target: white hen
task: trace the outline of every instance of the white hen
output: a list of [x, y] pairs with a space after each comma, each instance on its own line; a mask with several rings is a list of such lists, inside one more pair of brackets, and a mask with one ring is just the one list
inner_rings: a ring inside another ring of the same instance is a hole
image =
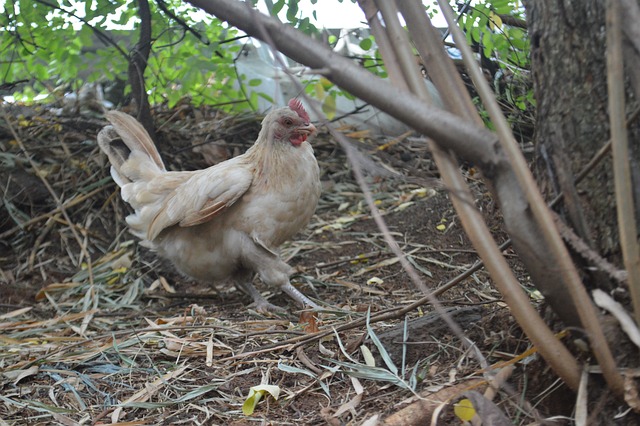
[[203, 170], [183, 172], [167, 171], [155, 146], [142, 126], [132, 116], [119, 112], [110, 112], [105, 115], [112, 125], [104, 128], [98, 135], [98, 143], [110, 160], [113, 179], [121, 188], [121, 197], [136, 210], [126, 220], [132, 232], [142, 239], [143, 243], [171, 261], [182, 272], [197, 279], [210, 282], [231, 279], [252, 296], [259, 311], [266, 311], [279, 309], [265, 300], [250, 282], [256, 272], [264, 283], [279, 287], [302, 306], [318, 307], [314, 303], [292, 286], [289, 281], [290, 268], [276, 253], [277, 248], [307, 225], [316, 208], [320, 192], [319, 167], [307, 138], [316, 131], [300, 102], [293, 98], [287, 107], [274, 110], [265, 117], [257, 141], [246, 153]]

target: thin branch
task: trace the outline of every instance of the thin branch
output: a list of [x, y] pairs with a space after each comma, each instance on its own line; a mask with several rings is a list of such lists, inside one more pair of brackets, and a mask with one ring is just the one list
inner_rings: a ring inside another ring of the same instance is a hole
[[496, 166], [500, 159], [496, 154], [497, 137], [486, 129], [460, 120], [457, 116], [424, 103], [416, 96], [408, 91], [400, 89], [377, 77], [315, 40], [264, 15], [250, 13], [244, 3], [227, 0], [188, 0], [191, 4], [211, 13], [250, 34], [259, 38], [261, 33], [260, 27], [264, 27], [275, 43], [279, 51], [298, 62], [315, 69], [327, 68], [327, 78], [350, 93], [409, 125], [422, 133], [431, 137], [447, 149], [452, 149], [462, 158], [472, 161], [477, 164], [481, 163], [489, 169]]
[[603, 371], [604, 376], [610, 388], [619, 396], [624, 395], [624, 384], [600, 324], [597, 311], [582, 283], [565, 245], [554, 224], [550, 212], [539, 191], [526, 162], [513, 137], [511, 130], [496, 101], [485, 79], [472, 61], [473, 57], [461, 29], [456, 25], [453, 11], [447, 1], [437, 0], [461, 52], [469, 73], [498, 133], [501, 147], [507, 155], [520, 185], [526, 196], [530, 208], [537, 223], [537, 228], [542, 234], [546, 248], [555, 260], [554, 269], [558, 270], [561, 281], [568, 290], [581, 322], [591, 341], [591, 347]]
[[[432, 152], [447, 187], [456, 189], [456, 196], [451, 198], [466, 232], [485, 264], [493, 279], [518, 322], [557, 374], [572, 388], [576, 387], [579, 370], [577, 362], [568, 350], [557, 340], [553, 338], [553, 334], [533, 307], [498, 247], [482, 216], [473, 203], [473, 199], [455, 161], [433, 143]], [[403, 68], [407, 74], [413, 72], [414, 76], [410, 85], [414, 92], [426, 92], [424, 83], [407, 56]], [[405, 12], [404, 17], [409, 22], [418, 17], [427, 17], [414, 8], [410, 13], [410, 5], [417, 6], [418, 2], [403, 2]], [[388, 26], [390, 21], [397, 21], [397, 12], [381, 0], [378, 4], [383, 7], [383, 15]], [[415, 37], [419, 38], [426, 23], [419, 22], [418, 29], [414, 28]], [[422, 51], [424, 56], [437, 54], [433, 51]], [[448, 83], [446, 87], [459, 85]], [[411, 54], [410, 49], [406, 49], [407, 54]], [[394, 43], [397, 50], [401, 47]], [[384, 9], [391, 9], [386, 14]], [[438, 47], [439, 54], [442, 49]]]
[[620, 4], [619, 0], [608, 0], [606, 16], [607, 40], [607, 73], [609, 112], [611, 135], [615, 192], [619, 233], [624, 263], [627, 270], [629, 286], [636, 322], [640, 324], [640, 250], [637, 239], [636, 216], [634, 205], [632, 182], [629, 158], [628, 136], [625, 124], [625, 103], [624, 70], [622, 47], [622, 21]]
[[[576, 389], [579, 382], [580, 372], [577, 361], [561, 342], [560, 343], [532, 305], [506, 261], [486, 224], [474, 204], [465, 182], [458, 169], [453, 161], [443, 161], [441, 150], [434, 150], [434, 156], [447, 187], [454, 187], [470, 201], [466, 203], [460, 202], [457, 196], [451, 198], [467, 234], [487, 268], [495, 284], [508, 304], [515, 319], [552, 368], [571, 388]], [[418, 1], [406, 0], [400, 7], [409, 29], [414, 35], [414, 43], [421, 55], [430, 66], [427, 71], [433, 75], [442, 96], [451, 109], [469, 121], [481, 122], [467, 92], [455, 92], [463, 86], [458, 73], [448, 71], [452, 64], [440, 45], [436, 33]], [[424, 83], [417, 80], [412, 88], [417, 91], [424, 90]]]
[[136, 100], [138, 109], [137, 114], [137, 119], [146, 129], [152, 139], [155, 140], [156, 134], [150, 111], [150, 106], [145, 85], [144, 72], [146, 68], [151, 49], [151, 15], [148, 0], [138, 0], [139, 14], [141, 20], [140, 27], [140, 35], [138, 41], [132, 50], [129, 61], [128, 73], [132, 91], [132, 96]]
[[176, 21], [185, 31], [190, 33], [200, 41], [206, 45], [210, 44], [209, 40], [205, 39], [199, 32], [193, 29], [182, 19], [176, 15], [170, 10], [168, 8], [164, 0], [156, 0], [158, 7], [166, 14], [172, 19]]
[[528, 28], [526, 20], [521, 19], [510, 15], [501, 14], [497, 16], [499, 16], [503, 23], [510, 26], [515, 27], [521, 28], [526, 30]]

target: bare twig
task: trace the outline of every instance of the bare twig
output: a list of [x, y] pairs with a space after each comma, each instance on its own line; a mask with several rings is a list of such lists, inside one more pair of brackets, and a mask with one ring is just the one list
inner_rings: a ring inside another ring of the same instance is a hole
[[104, 187], [99, 187], [88, 193], [80, 195], [58, 206], [50, 212], [34, 217], [0, 234], [0, 239], [4, 239], [14, 234], [27, 227], [35, 224], [39, 222], [50, 218], [58, 214], [62, 211], [77, 205], [91, 198], [100, 192], [104, 190]]
[[164, 0], [155, 0], [159, 8], [172, 19], [176, 21], [184, 30], [185, 32], [189, 32], [201, 42], [206, 45], [208, 45], [211, 43], [197, 31], [195, 30], [181, 18], [171, 11]]
[[128, 71], [129, 81], [131, 85], [132, 95], [136, 102], [138, 108], [137, 115], [137, 119], [145, 128], [154, 141], [156, 138], [156, 132], [151, 115], [149, 102], [145, 84], [144, 75], [151, 49], [151, 15], [148, 0], [138, 0], [138, 6], [140, 21], [139, 39], [130, 54]]
[[5, 108], [0, 108], [1, 110], [7, 126], [10, 130], [15, 140], [39, 178], [57, 204], [58, 208], [70, 226], [69, 227], [73, 235], [81, 250], [82, 255], [86, 259], [89, 275], [90, 284], [93, 285], [92, 260], [81, 237], [77, 231], [61, 200], [53, 188], [46, 179], [44, 173], [40, 172], [38, 166], [35, 162], [11, 123], [10, 118]]
[[557, 227], [563, 238], [576, 252], [591, 264], [598, 268], [600, 270], [607, 273], [609, 277], [621, 284], [626, 283], [628, 279], [628, 275], [626, 271], [617, 269], [616, 267], [601, 256], [596, 252], [567, 225], [562, 220], [556, 213], [552, 213]]

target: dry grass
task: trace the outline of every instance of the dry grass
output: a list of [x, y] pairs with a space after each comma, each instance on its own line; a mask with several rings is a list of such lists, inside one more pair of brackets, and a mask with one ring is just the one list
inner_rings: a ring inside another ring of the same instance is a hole
[[[2, 201], [0, 263], [2, 298], [0, 321], [0, 424], [9, 424], [287, 424], [359, 424], [376, 413], [385, 417], [428, 395], [454, 402], [465, 389], [484, 389], [488, 377], [478, 360], [494, 364], [512, 361], [516, 371], [494, 400], [515, 424], [528, 424], [538, 417], [533, 405], [543, 405], [557, 388], [507, 312], [482, 269], [442, 287], [477, 261], [458, 225], [444, 191], [433, 183], [437, 176], [423, 141], [405, 134], [401, 141], [365, 137], [354, 142], [365, 155], [373, 194], [403, 250], [431, 289], [442, 289], [440, 297], [476, 347], [470, 350], [453, 336], [413, 288], [371, 220], [359, 189], [352, 179], [344, 154], [324, 135], [314, 141], [325, 187], [317, 214], [305, 233], [283, 247], [282, 255], [298, 268], [294, 283], [326, 307], [317, 317], [295, 312], [285, 317], [264, 317], [246, 307], [249, 298], [221, 284], [215, 287], [186, 280], [131, 239], [122, 224], [126, 212], [94, 141], [104, 121], [89, 116], [57, 117], [44, 110], [16, 106], [6, 110], [0, 128], [0, 180]], [[245, 150], [256, 136], [259, 120], [253, 116], [224, 116], [214, 111], [185, 109], [156, 112], [162, 138], [160, 149], [170, 168], [195, 169]], [[262, 384], [275, 385], [281, 392], [277, 401], [266, 395], [250, 416], [241, 411], [251, 387]], [[498, 236], [502, 234], [489, 196], [477, 185], [478, 204], [485, 209]], [[443, 406], [439, 424], [460, 424], [449, 406]], [[287, 303], [278, 292], [259, 286], [277, 304]], [[395, 177], [389, 170], [398, 170], [403, 177]]]

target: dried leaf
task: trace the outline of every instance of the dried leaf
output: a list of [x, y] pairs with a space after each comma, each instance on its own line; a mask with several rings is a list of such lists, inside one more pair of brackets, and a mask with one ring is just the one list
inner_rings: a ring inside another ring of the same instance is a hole
[[503, 24], [501, 17], [497, 14], [492, 11], [490, 14], [489, 24], [490, 28], [492, 31], [496, 29], [501, 29]]
[[359, 405], [362, 399], [363, 394], [357, 394], [354, 398], [343, 404], [338, 408], [334, 414], [334, 417], [339, 417], [348, 411], [349, 411], [355, 416], [356, 412], [355, 408]]
[[360, 348], [366, 365], [371, 367], [375, 367], [376, 363], [375, 364], [375, 359], [373, 355], [367, 346], [363, 345]]
[[378, 277], [373, 277], [369, 279], [368, 278], [367, 283], [369, 285], [379, 285], [385, 283], [383, 282], [385, 281]]
[[622, 329], [636, 346], [640, 347], [640, 331], [634, 321], [621, 304], [617, 302], [602, 290], [596, 289], [592, 293], [594, 301], [599, 307], [608, 311], [617, 319], [620, 324]]
[[45, 293], [51, 293], [69, 289], [81, 286], [81, 283], [75, 282], [65, 282], [63, 283], [53, 283], [46, 286], [40, 289], [36, 295], [35, 298], [36, 301], [42, 301], [46, 299]]
[[25, 307], [7, 313], [2, 315], [0, 315], [0, 320], [3, 320], [15, 317], [23, 314], [28, 312], [34, 308], [32, 307]]
[[6, 371], [1, 374], [9, 379], [13, 381], [14, 385], [24, 378], [37, 374], [39, 371], [39, 366], [33, 366], [25, 370], [18, 370]]
[[319, 330], [316, 319], [316, 313], [309, 311], [305, 311], [300, 314], [300, 318], [299, 320], [300, 324], [304, 324], [304, 329], [305, 333], [309, 333], [310, 334], [318, 332]]

